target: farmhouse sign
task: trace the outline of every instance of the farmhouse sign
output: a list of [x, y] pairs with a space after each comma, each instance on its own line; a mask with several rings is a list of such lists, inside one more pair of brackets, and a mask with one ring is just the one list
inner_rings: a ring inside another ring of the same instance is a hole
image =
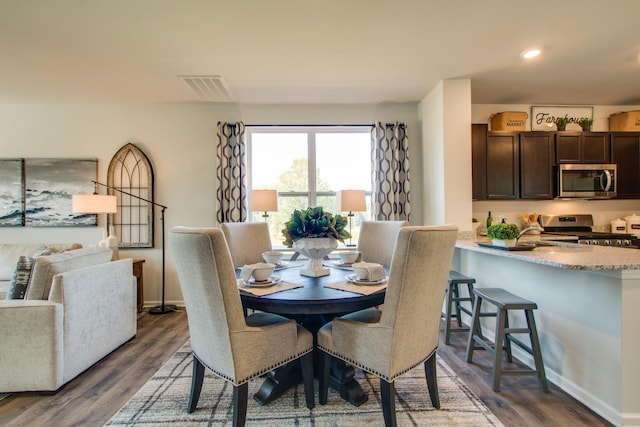
[[593, 107], [577, 106], [532, 106], [531, 123], [531, 130], [539, 130], [550, 131], [556, 129], [555, 123], [555, 119], [559, 117], [564, 117], [568, 119], [568, 130], [572, 127], [577, 130], [581, 130], [577, 122], [581, 119], [585, 118], [589, 119], [593, 119]]

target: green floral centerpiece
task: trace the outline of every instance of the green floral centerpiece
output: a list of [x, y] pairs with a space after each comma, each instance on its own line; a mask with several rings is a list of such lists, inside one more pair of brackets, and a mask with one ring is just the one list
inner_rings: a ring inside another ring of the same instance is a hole
[[302, 238], [333, 238], [343, 242], [351, 237], [350, 233], [345, 229], [349, 222], [347, 218], [340, 215], [334, 215], [324, 211], [323, 207], [311, 207], [304, 210], [294, 210], [289, 221], [285, 222], [285, 227], [282, 231], [284, 238], [283, 243], [288, 247], [292, 247], [294, 242]]
[[499, 223], [491, 225], [487, 229], [487, 237], [492, 239], [494, 245], [503, 246], [512, 246], [515, 244], [515, 240], [519, 234], [519, 229], [517, 225], [513, 223]]
[[294, 210], [290, 220], [285, 223], [285, 227], [282, 231], [284, 238], [283, 243], [308, 258], [308, 263], [300, 271], [301, 276], [318, 277], [330, 274], [330, 270], [323, 267], [322, 259], [338, 247], [337, 240], [342, 242], [352, 236], [345, 228], [348, 223], [347, 218], [326, 212], [322, 207], [316, 207], [303, 210]]

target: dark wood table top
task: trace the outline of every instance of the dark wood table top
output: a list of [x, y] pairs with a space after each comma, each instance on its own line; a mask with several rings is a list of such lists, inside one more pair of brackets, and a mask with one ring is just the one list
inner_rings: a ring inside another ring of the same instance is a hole
[[315, 315], [348, 313], [383, 304], [385, 295], [385, 289], [370, 295], [365, 295], [324, 287], [324, 285], [342, 282], [346, 281], [346, 276], [353, 273], [353, 271], [330, 267], [330, 275], [314, 278], [300, 275], [301, 262], [299, 266], [274, 271], [274, 274], [282, 277], [283, 281], [293, 283], [302, 284], [303, 287], [275, 293], [263, 296], [257, 296], [240, 292], [244, 308], [264, 311], [284, 315]]

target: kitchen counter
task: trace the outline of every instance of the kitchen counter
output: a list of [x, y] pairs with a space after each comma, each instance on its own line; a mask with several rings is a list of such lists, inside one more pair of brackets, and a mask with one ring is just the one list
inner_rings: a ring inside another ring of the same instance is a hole
[[[500, 287], [524, 298], [534, 301], [538, 306], [535, 315], [547, 377], [553, 383], [615, 425], [640, 426], [640, 365], [637, 358], [640, 353], [640, 333], [638, 328], [640, 307], [640, 249], [593, 246], [559, 242], [546, 242], [530, 251], [510, 251], [480, 247], [472, 240], [458, 240], [451, 268], [476, 279], [476, 288]], [[483, 318], [483, 331], [491, 340], [495, 326], [495, 319]], [[514, 356], [527, 365], [534, 366], [531, 356], [514, 347]], [[525, 327], [524, 316], [515, 312], [510, 318], [511, 327]], [[545, 240], [537, 234], [520, 241]], [[490, 243], [485, 237], [477, 236], [478, 241]], [[538, 388], [534, 378], [530, 383], [532, 388]], [[463, 316], [464, 323], [469, 323], [469, 316]]]
[[[540, 243], [542, 240], [543, 246], [539, 246], [530, 251], [510, 251], [477, 246], [476, 241], [461, 240], [457, 242], [456, 247], [534, 263], [572, 270], [640, 270], [640, 249], [619, 248], [558, 242], [553, 242], [536, 236], [519, 240], [523, 244]], [[491, 244], [491, 240], [480, 236], [477, 241], [484, 243]]]

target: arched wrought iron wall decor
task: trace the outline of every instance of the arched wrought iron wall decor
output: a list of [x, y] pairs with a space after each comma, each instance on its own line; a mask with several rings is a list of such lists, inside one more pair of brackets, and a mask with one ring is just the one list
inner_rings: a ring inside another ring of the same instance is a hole
[[[107, 222], [109, 226], [114, 226], [115, 232], [119, 239], [119, 248], [154, 248], [154, 210], [152, 204], [113, 190], [108, 190], [108, 194], [116, 195], [118, 199], [118, 213], [108, 215]], [[108, 185], [154, 202], [154, 175], [151, 163], [146, 155], [135, 144], [127, 143], [114, 156], [109, 165], [107, 176]]]

